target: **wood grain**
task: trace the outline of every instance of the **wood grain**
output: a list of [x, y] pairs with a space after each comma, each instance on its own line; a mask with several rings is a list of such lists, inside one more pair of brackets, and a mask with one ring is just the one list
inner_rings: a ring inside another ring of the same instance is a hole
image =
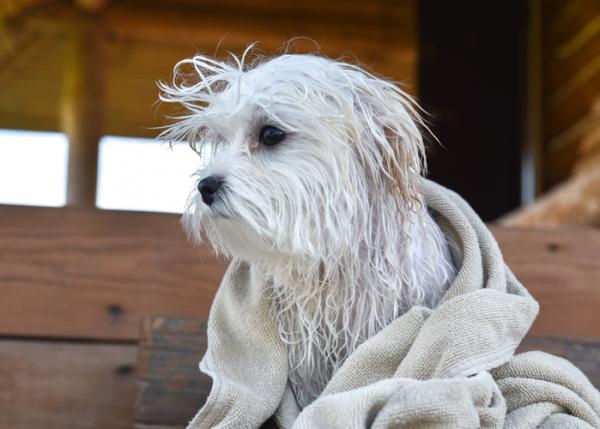
[[136, 406], [136, 423], [168, 425], [189, 421], [205, 401], [210, 391], [211, 379], [198, 371], [198, 363], [206, 351], [206, 323], [199, 319], [191, 319], [152, 317], [144, 320], [138, 351], [138, 366], [139, 382]]
[[14, 429], [31, 429], [35, 428], [54, 429], [130, 429], [133, 418], [133, 401], [135, 389], [135, 345], [108, 345], [84, 343], [68, 343], [37, 341], [20, 341], [0, 340], [0, 427]]
[[[543, 172], [546, 190], [567, 178], [581, 159], [581, 140], [586, 129], [582, 125], [591, 109], [595, 98], [600, 94], [600, 59], [598, 55], [600, 48], [600, 2], [593, 0], [583, 0], [572, 2], [551, 0], [540, 2], [542, 9], [542, 43], [541, 52], [543, 64], [538, 79], [543, 84], [543, 137], [544, 141]], [[557, 140], [568, 143], [560, 146], [556, 145]]]
[[[182, 428], [201, 407], [209, 393], [211, 382], [209, 378], [199, 372], [198, 363], [206, 349], [206, 325], [204, 321], [195, 319], [156, 317], [145, 319], [141, 337], [138, 359], [139, 369], [138, 392], [135, 415], [136, 429]], [[600, 386], [600, 341], [594, 342], [573, 341], [562, 338], [549, 338], [527, 337], [517, 352], [542, 350], [568, 359], [580, 368], [590, 379], [595, 386]]]
[[3, 297], [0, 301], [0, 334], [18, 336], [87, 338], [137, 341], [140, 322], [145, 315], [160, 313], [201, 317], [207, 314], [213, 296], [225, 269], [225, 263], [217, 261], [205, 248], [194, 249], [186, 240], [180, 230], [178, 216], [161, 214], [103, 211], [72, 208], [33, 208], [0, 206], [0, 292]]
[[544, 228], [533, 229], [524, 228], [492, 227], [492, 231], [500, 244], [506, 263], [540, 304], [540, 312], [530, 332], [534, 336], [566, 337], [593, 340], [600, 339], [600, 296], [600, 231], [593, 228], [564, 228], [560, 229]]
[[[140, 321], [147, 315], [162, 314], [177, 316], [206, 317], [215, 292], [225, 270], [226, 262], [217, 260], [206, 248], [194, 249], [181, 233], [177, 215], [104, 211], [69, 208], [61, 209], [0, 206], [0, 317], [0, 334], [43, 337], [86, 338], [137, 341]], [[591, 339], [600, 338], [600, 263], [600, 231], [587, 229], [535, 230], [531, 229], [494, 227], [493, 231], [499, 241], [508, 264], [543, 306], [532, 332], [537, 335], [556, 335]]]
[[[180, 318], [169, 318], [157, 316], [146, 318], [143, 322], [138, 352], [138, 385], [135, 410], [135, 429], [182, 429], [201, 407], [208, 396], [212, 383], [210, 378], [199, 371], [198, 364], [206, 350], [206, 323], [203, 319]], [[274, 422], [269, 420], [260, 428], [265, 429], [276, 429]]]
[[99, 141], [103, 137], [104, 99], [104, 78], [105, 80], [101, 22], [97, 17], [82, 13], [77, 23], [69, 33], [66, 52], [61, 109], [61, 129], [66, 135], [69, 143], [67, 187], [67, 205], [95, 208]]
[[[316, 43], [301, 44], [299, 51], [321, 52], [333, 57], [349, 54], [376, 71], [409, 85], [413, 94], [417, 62], [416, 18], [417, 6], [415, 0], [390, 1], [380, 0], [366, 2], [357, 0], [324, 2], [320, 1], [268, 1], [250, 2], [228, 0], [203, 2], [172, 1], [168, 3], [152, 1], [137, 4], [130, 2], [111, 2], [103, 13], [106, 91], [105, 98], [105, 134], [114, 135], [154, 137], [159, 133], [153, 127], [164, 125], [164, 114], [174, 113], [167, 108], [156, 109], [158, 93], [155, 81], [170, 79], [175, 62], [201, 52], [212, 55], [219, 46], [219, 53], [226, 56], [228, 51], [239, 53], [250, 44], [258, 41], [260, 48], [270, 55], [280, 52], [290, 38], [301, 36], [312, 38]], [[46, 12], [29, 16], [26, 22], [14, 21], [14, 27], [43, 35], [4, 70], [0, 70], [0, 75], [6, 83], [0, 99], [0, 128], [29, 129], [55, 131], [60, 129], [59, 100], [63, 68], [56, 58], [62, 58], [66, 46], [68, 22], [74, 19], [74, 8], [63, 2], [49, 2]], [[5, 53], [0, 43], [0, 57]]]
[[133, 425], [134, 429], [182, 429], [184, 425], [164, 425], [144, 424], [139, 424], [137, 423]]

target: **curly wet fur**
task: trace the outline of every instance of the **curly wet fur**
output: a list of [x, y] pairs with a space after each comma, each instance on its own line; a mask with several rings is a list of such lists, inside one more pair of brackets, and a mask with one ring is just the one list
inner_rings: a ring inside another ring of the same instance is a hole
[[[424, 165], [424, 146], [419, 127], [420, 121], [414, 102], [393, 83], [368, 73], [361, 67], [313, 55], [288, 55], [246, 62], [248, 52], [225, 63], [199, 54], [176, 65], [173, 84], [161, 84], [161, 100], [182, 105], [187, 110], [162, 136], [171, 141], [188, 141], [200, 154], [210, 147], [210, 162], [199, 174], [200, 178], [219, 175], [225, 182], [210, 208], [194, 192], [183, 223], [193, 238], [201, 242], [203, 233], [218, 253], [248, 260], [265, 277], [281, 338], [287, 345], [289, 360], [289, 380], [301, 407], [308, 405], [320, 392], [351, 351], [414, 305], [434, 306], [454, 275], [446, 240], [423, 204], [417, 186]], [[285, 141], [271, 148], [260, 144], [258, 136], [262, 126], [276, 126], [286, 131]]]

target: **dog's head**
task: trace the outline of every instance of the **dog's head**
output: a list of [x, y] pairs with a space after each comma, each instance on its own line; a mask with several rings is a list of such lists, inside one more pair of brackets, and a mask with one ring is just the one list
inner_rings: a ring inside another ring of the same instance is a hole
[[[289, 54], [245, 65], [243, 57], [225, 63], [202, 55], [183, 61], [175, 67], [175, 78], [172, 85], [161, 85], [163, 101], [179, 103], [188, 110], [164, 135], [171, 141], [188, 140], [195, 150], [207, 156], [208, 163], [199, 173], [198, 191], [191, 196], [190, 207], [184, 218], [188, 230], [199, 240], [203, 231], [213, 246], [222, 253], [251, 260], [281, 257], [296, 257], [320, 260], [337, 257], [359, 242], [373, 242], [373, 234], [385, 234], [385, 226], [372, 227], [386, 212], [408, 210], [420, 201], [416, 185], [423, 165], [424, 149], [414, 103], [394, 84], [371, 74], [357, 66], [319, 56]], [[183, 76], [186, 67], [191, 73]]]

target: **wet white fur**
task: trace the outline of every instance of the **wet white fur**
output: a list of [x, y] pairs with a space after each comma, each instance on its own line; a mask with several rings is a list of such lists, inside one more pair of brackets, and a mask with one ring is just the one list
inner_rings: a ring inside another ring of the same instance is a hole
[[[314, 55], [285, 55], [269, 59], [255, 59], [250, 65], [243, 56], [224, 63], [203, 55], [179, 62], [172, 85], [161, 84], [161, 100], [181, 104], [186, 111], [162, 136], [172, 141], [188, 141], [200, 154], [209, 146], [209, 165], [198, 173], [200, 179], [215, 174], [226, 181], [212, 206], [206, 206], [195, 191], [183, 220], [188, 231], [199, 242], [204, 235], [217, 252], [249, 261], [267, 280], [274, 317], [289, 354], [289, 381], [302, 408], [315, 399], [351, 351], [414, 305], [434, 306], [454, 275], [446, 240], [423, 204], [416, 185], [424, 164], [424, 150], [415, 103], [394, 84], [368, 73], [360, 67]], [[261, 128], [267, 124], [286, 130], [285, 141], [269, 148], [258, 141]]]

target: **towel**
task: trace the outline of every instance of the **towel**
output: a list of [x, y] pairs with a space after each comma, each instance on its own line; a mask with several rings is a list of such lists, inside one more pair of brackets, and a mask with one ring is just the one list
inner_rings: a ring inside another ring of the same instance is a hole
[[287, 380], [288, 366], [285, 347], [278, 334], [267, 297], [267, 282], [258, 269], [240, 259], [232, 261], [213, 302], [207, 328], [208, 348], [199, 368], [213, 379], [213, 385], [206, 403], [189, 424], [188, 429], [213, 428], [258, 428], [272, 416], [281, 428], [460, 428], [600, 428], [600, 394], [581, 371], [566, 360], [541, 352], [514, 354], [538, 313], [538, 304], [506, 266], [494, 237], [466, 202], [456, 194], [424, 178], [419, 187], [425, 202], [438, 224], [450, 240], [452, 257], [458, 270], [456, 278], [435, 308], [414, 307], [356, 348], [334, 375], [318, 398], [304, 409], [299, 409]]

